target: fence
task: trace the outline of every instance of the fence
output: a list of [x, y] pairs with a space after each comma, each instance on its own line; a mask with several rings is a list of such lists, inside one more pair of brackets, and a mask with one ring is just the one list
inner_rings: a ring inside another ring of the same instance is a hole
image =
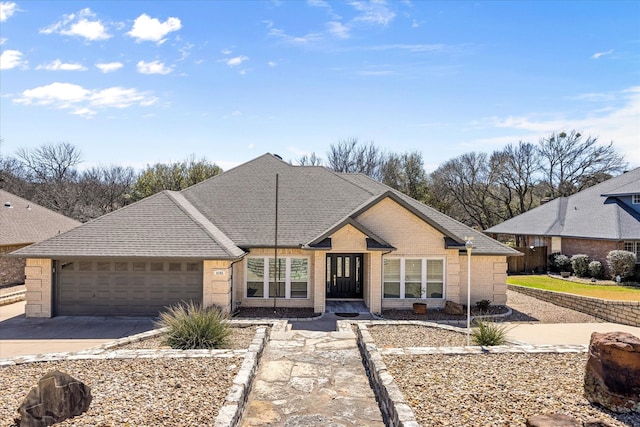
[[547, 272], [547, 246], [537, 246], [535, 247], [516, 247], [513, 248], [523, 253], [523, 256], [515, 256], [507, 258], [508, 266], [508, 273], [512, 274], [516, 273]]

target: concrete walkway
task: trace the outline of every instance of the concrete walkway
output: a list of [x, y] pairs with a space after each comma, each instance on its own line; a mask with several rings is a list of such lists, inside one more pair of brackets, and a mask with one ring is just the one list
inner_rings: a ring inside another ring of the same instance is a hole
[[603, 333], [608, 332], [627, 332], [640, 338], [640, 327], [636, 327], [612, 323], [564, 323], [560, 324], [528, 323], [512, 322], [514, 323], [503, 323], [507, 328], [509, 338], [525, 343], [533, 345], [589, 345], [591, 334], [595, 332]]
[[325, 332], [302, 330], [272, 331], [269, 341], [264, 351], [243, 418], [243, 427], [257, 426], [309, 427], [316, 426], [339, 427], [345, 426], [384, 427], [384, 422], [364, 368], [355, 335], [351, 328], [336, 332]]

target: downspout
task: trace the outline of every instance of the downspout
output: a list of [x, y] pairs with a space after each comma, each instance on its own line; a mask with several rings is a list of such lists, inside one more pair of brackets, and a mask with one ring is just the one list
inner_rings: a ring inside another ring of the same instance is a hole
[[274, 256], [274, 277], [275, 285], [274, 304], [273, 306], [275, 314], [276, 307], [276, 303], [278, 295], [279, 285], [278, 279], [279, 279], [278, 249], [278, 208], [279, 174], [276, 173], [275, 196], [275, 221]]
[[393, 250], [389, 250], [387, 251], [382, 253], [381, 258], [381, 268], [380, 273], [381, 287], [379, 295], [380, 303], [380, 316], [382, 316], [383, 305], [384, 285], [384, 256], [392, 252], [393, 252]]

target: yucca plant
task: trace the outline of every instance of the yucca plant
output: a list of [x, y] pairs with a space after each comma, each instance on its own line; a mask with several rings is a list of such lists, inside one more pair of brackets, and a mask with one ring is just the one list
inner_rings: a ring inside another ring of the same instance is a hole
[[217, 307], [203, 308], [201, 304], [190, 302], [168, 307], [166, 311], [161, 313], [157, 326], [163, 328], [167, 328], [164, 344], [176, 349], [208, 349], [227, 347], [231, 329], [226, 321], [228, 317], [222, 310]]
[[472, 336], [475, 343], [480, 346], [491, 346], [502, 345], [507, 342], [507, 329], [505, 325], [494, 322], [478, 320], [475, 320], [477, 327], [472, 330]]

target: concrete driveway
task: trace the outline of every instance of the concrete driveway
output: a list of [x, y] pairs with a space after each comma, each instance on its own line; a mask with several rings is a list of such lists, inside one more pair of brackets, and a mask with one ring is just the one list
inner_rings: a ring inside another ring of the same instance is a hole
[[25, 355], [62, 352], [71, 352], [83, 350], [124, 337], [155, 329], [153, 318], [135, 317], [72, 317], [62, 316], [51, 318], [26, 318], [24, 314], [25, 301], [0, 307], [0, 358], [7, 358]]

